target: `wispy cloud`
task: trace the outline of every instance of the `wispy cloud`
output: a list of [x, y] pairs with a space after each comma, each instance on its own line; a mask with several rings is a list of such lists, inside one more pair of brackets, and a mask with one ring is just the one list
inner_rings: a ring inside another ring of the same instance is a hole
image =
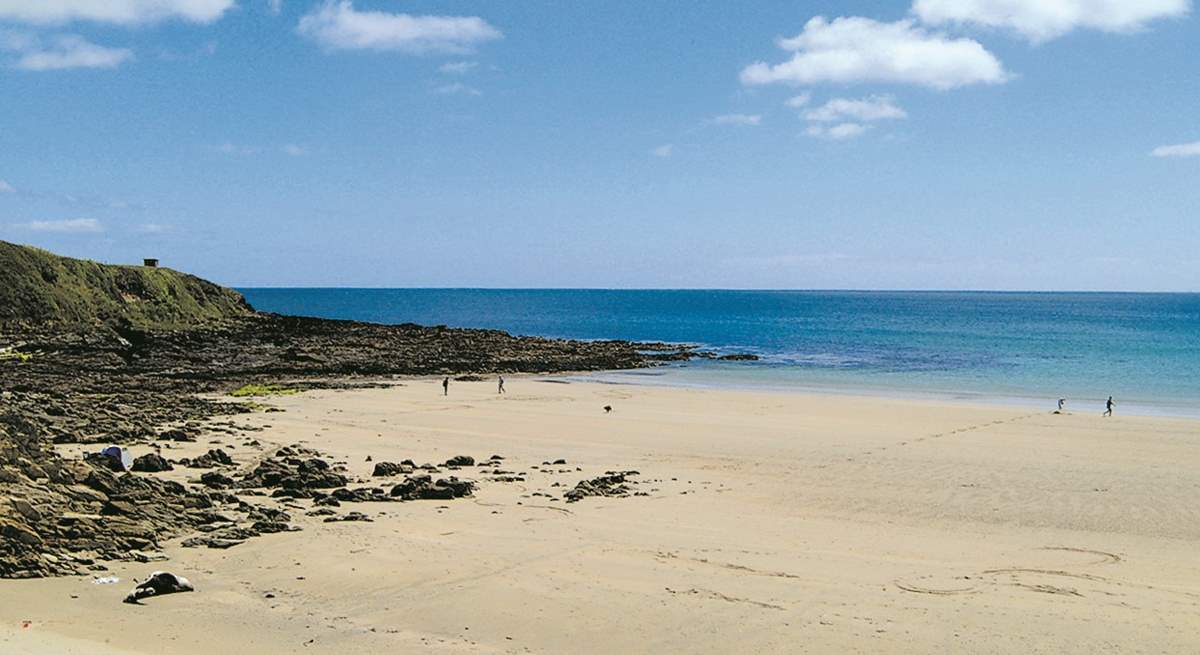
[[85, 68], [112, 69], [133, 58], [133, 51], [123, 48], [111, 48], [93, 43], [77, 35], [66, 34], [56, 35], [45, 39], [33, 35], [10, 32], [0, 33], [0, 49], [13, 53], [18, 57], [9, 65], [17, 69], [29, 71], [46, 71]]
[[160, 223], [144, 223], [137, 226], [136, 231], [145, 234], [161, 234], [168, 233], [174, 230], [174, 226]]
[[1191, 157], [1200, 156], [1200, 141], [1195, 142], [1170, 145], [1165, 145], [1154, 148], [1151, 154], [1155, 157], [1165, 158], [1172, 157]]
[[16, 190], [13, 186], [6, 181], [0, 178], [0, 194], [15, 194]]
[[1041, 42], [1062, 36], [1077, 29], [1093, 29], [1108, 32], [1125, 33], [1141, 30], [1154, 20], [1186, 16], [1190, 8], [1190, 0], [915, 0], [911, 11], [924, 22], [931, 25], [954, 24], [965, 24], [1010, 30], [1033, 42]]
[[299, 33], [314, 40], [326, 48], [348, 50], [398, 51], [412, 54], [439, 53], [461, 54], [471, 52], [478, 44], [502, 38], [501, 32], [481, 18], [474, 16], [448, 16], [416, 15], [356, 10], [350, 0], [327, 0], [301, 19], [298, 26]]
[[718, 125], [751, 126], [757, 126], [761, 124], [762, 120], [762, 115], [737, 114], [728, 114], [716, 116], [708, 120], [709, 124]]
[[861, 136], [871, 127], [857, 123], [845, 122], [833, 126], [817, 125], [811, 125], [806, 129], [805, 134], [812, 137], [833, 140], [845, 140], [855, 138]]
[[461, 95], [478, 96], [482, 95], [482, 91], [462, 83], [455, 83], [439, 86], [433, 89], [433, 93], [444, 95]]
[[664, 158], [670, 157], [673, 153], [673, 144], [663, 144], [652, 149], [651, 154], [657, 157]]
[[218, 19], [235, 4], [235, 0], [0, 0], [0, 19], [39, 24], [51, 24], [81, 21], [127, 25], [151, 23], [169, 19], [176, 19], [200, 23], [208, 23]]
[[864, 122], [893, 119], [902, 119], [907, 118], [907, 113], [901, 108], [895, 104], [894, 98], [885, 95], [856, 99], [839, 98], [830, 100], [821, 106], [805, 113], [805, 118], [810, 121], [825, 122], [843, 121], [849, 119]]
[[309, 153], [308, 149], [302, 146], [295, 144], [287, 144], [283, 146], [283, 152], [288, 155], [294, 157], [300, 157], [308, 155]]
[[478, 62], [472, 61], [456, 61], [445, 63], [439, 66], [438, 70], [443, 73], [460, 75], [468, 73], [478, 66]]
[[778, 47], [793, 54], [790, 60], [777, 64], [758, 62], [743, 68], [740, 78], [744, 85], [834, 83], [838, 84], [867, 83], [911, 84], [943, 90], [974, 84], [995, 84], [1007, 81], [1009, 76], [998, 59], [978, 42], [968, 38], [951, 38], [944, 34], [931, 32], [908, 20], [886, 23], [862, 17], [841, 17], [831, 20], [818, 16], [809, 20], [798, 36], [778, 40]]
[[14, 227], [39, 232], [70, 233], [97, 233], [103, 231], [103, 226], [98, 220], [89, 218], [81, 218], [77, 219], [55, 220], [44, 220], [15, 224]]
[[281, 13], [283, 6], [283, 0], [267, 0], [268, 11], [274, 15], [278, 15]]
[[785, 105], [792, 108], [800, 108], [806, 106], [810, 103], [812, 97], [811, 93], [805, 92], [791, 97], [786, 100]]

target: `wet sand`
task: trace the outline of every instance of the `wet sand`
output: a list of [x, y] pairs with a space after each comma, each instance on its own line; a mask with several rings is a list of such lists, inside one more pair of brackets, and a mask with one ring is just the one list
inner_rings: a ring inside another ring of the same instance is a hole
[[[454, 383], [445, 399], [436, 380], [415, 380], [391, 389], [310, 392], [266, 401], [287, 411], [236, 417], [238, 424], [272, 427], [246, 435], [268, 446], [301, 443], [326, 453], [366, 481], [375, 461], [441, 462], [454, 455], [500, 456], [525, 482], [494, 482], [477, 470], [458, 473], [481, 480], [474, 497], [459, 500], [345, 504], [338, 511], [362, 511], [375, 522], [329, 523], [305, 515], [309, 500], [289, 510], [303, 532], [265, 535], [228, 550], [185, 549], [170, 541], [168, 562], [111, 564], [118, 585], [95, 585], [86, 577], [0, 582], [0, 653], [342, 653], [411, 652], [462, 653], [855, 653], [1179, 653], [1200, 650], [1200, 420], [1055, 414], [1031, 409], [874, 398], [548, 382], [512, 376], [505, 396], [497, 396], [493, 382]], [[562, 491], [608, 470], [639, 470], [633, 490], [648, 495], [563, 502]], [[137, 579], [159, 568], [186, 575], [199, 590], [130, 606], [119, 602]], [[240, 447], [230, 452], [247, 466], [263, 451]]]

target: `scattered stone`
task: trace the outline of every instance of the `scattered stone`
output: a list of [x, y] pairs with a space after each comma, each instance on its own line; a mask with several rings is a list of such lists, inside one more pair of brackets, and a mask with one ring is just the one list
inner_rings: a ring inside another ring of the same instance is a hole
[[446, 461], [444, 465], [448, 467], [465, 467], [472, 466], [476, 463], [473, 457], [463, 455], [459, 455]]

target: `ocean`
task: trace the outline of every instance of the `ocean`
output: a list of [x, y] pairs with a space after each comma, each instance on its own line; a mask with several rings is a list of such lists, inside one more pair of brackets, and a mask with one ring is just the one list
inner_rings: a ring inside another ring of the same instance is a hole
[[494, 328], [517, 334], [580, 339], [627, 339], [693, 343], [720, 353], [752, 353], [762, 358], [756, 362], [695, 362], [646, 371], [608, 373], [597, 377], [615, 382], [824, 391], [949, 398], [1051, 407], [1063, 396], [1071, 411], [1101, 411], [1105, 397], [1113, 395], [1119, 411], [1200, 417], [1200, 294], [1098, 293], [611, 290], [348, 289], [247, 288], [239, 290], [260, 311], [375, 322]]

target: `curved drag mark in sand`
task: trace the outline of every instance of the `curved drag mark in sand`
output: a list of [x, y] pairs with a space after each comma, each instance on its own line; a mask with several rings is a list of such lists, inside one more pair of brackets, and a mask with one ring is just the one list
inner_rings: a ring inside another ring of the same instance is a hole
[[1014, 585], [1034, 592], [1080, 597], [1084, 595], [1072, 588], [1057, 587], [1052, 585], [1039, 584], [1035, 585], [1031, 585], [1020, 583]]
[[947, 596], [952, 595], [975, 594], [980, 593], [977, 586], [971, 586], [959, 588], [936, 588], [916, 585], [899, 580], [895, 580], [893, 583], [896, 587], [904, 591], [922, 594]]
[[1089, 574], [1077, 573], [1061, 570], [1013, 567], [1011, 568], [990, 569], [982, 572], [981, 575], [1024, 574], [1032, 574], [1048, 576], [1065, 577], [1104, 583], [1113, 583], [1113, 581], [1107, 578]]
[[571, 510], [564, 508], [560, 507], [537, 505], [522, 505], [522, 507], [552, 510], [558, 512], [564, 513], [570, 515], [574, 514]]
[[1046, 546], [1039, 549], [1046, 551], [1054, 551], [1096, 555], [1101, 560], [1086, 563], [1082, 565], [1091, 565], [1114, 564], [1122, 562], [1122, 558], [1116, 554], [1098, 550], [1061, 546]]
[[742, 603], [768, 609], [783, 610], [787, 609], [782, 606], [746, 598], [736, 597], [730, 596], [713, 590], [705, 589], [693, 588], [681, 591], [672, 589], [667, 586], [666, 591], [673, 595], [681, 594], [701, 596], [702, 597], [732, 603]]
[[717, 562], [704, 558], [682, 557], [672, 552], [658, 552], [653, 556], [660, 561], [677, 560], [697, 563], [720, 568], [732, 571], [746, 573], [754, 575], [791, 579], [803, 579], [801, 576], [785, 572], [762, 570], [734, 563]]

